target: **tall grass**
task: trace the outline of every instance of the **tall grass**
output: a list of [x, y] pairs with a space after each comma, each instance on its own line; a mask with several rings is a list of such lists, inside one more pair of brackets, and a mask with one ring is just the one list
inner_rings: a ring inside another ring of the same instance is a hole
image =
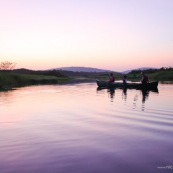
[[22, 86], [26, 85], [39, 84], [50, 84], [61, 83], [68, 79], [65, 77], [60, 77], [44, 75], [26, 74], [18, 74], [10, 72], [0, 72], [0, 89], [5, 89]]

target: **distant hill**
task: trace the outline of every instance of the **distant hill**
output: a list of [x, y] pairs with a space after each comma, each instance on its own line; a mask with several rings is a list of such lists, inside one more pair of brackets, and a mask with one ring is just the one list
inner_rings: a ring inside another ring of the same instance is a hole
[[79, 72], [112, 72], [109, 70], [102, 69], [87, 67], [60, 67], [62, 68], [57, 68], [53, 70], [62, 70], [66, 71]]
[[158, 68], [148, 67], [140, 67], [142, 68], [138, 68], [125, 71], [124, 71], [120, 73], [126, 74], [134, 70], [142, 70], [140, 71], [151, 69], [156, 69]]

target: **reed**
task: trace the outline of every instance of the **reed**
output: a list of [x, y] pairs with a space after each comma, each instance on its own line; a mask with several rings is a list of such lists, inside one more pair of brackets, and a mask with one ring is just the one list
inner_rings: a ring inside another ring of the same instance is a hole
[[27, 74], [18, 74], [10, 72], [0, 72], [0, 89], [3, 90], [7, 90], [16, 87], [24, 86], [28, 85], [41, 84], [52, 84], [63, 83], [63, 82], [68, 80], [68, 78], [64, 77], [51, 76], [45, 75]]

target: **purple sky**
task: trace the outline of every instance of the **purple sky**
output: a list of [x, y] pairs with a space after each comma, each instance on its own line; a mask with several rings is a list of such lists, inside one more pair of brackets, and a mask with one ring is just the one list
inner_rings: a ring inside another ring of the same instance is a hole
[[86, 0], [7, 0], [0, 0], [0, 20], [1, 24], [0, 31], [0, 53], [1, 61], [7, 60], [17, 63], [17, 68], [44, 69], [66, 66], [83, 66], [109, 69], [117, 71], [121, 71], [134, 68], [143, 67], [152, 67], [173, 66], [173, 0]]

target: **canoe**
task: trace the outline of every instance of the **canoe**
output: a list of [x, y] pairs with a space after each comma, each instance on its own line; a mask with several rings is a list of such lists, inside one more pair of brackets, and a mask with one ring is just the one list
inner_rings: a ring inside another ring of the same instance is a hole
[[128, 83], [124, 84], [123, 82], [115, 82], [109, 83], [106, 81], [102, 81], [98, 80], [96, 81], [98, 86], [98, 87], [103, 88], [122, 88], [141, 89], [153, 90], [157, 89], [158, 85], [158, 81], [150, 82], [146, 84], [138, 83]]

